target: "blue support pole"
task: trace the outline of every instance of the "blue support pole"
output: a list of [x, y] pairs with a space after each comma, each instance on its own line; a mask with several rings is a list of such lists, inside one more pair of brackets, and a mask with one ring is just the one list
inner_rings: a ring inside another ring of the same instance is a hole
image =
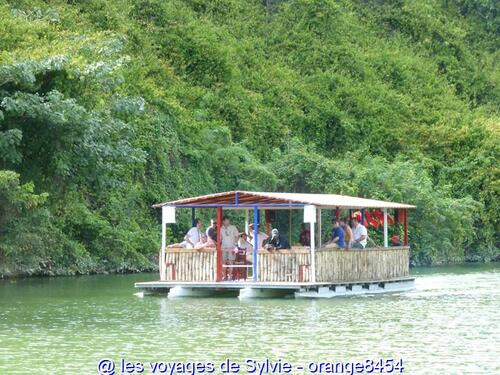
[[365, 219], [365, 209], [361, 209], [361, 224], [364, 225]]
[[258, 257], [259, 241], [258, 237], [259, 227], [258, 229], [259, 221], [259, 211], [258, 207], [254, 207], [253, 220], [254, 228], [253, 239], [254, 237], [253, 254], [253, 280], [255, 283], [258, 279], [258, 275], [257, 273], [258, 267]]
[[191, 211], [192, 227], [196, 226], [195, 225], [195, 208], [193, 207]]

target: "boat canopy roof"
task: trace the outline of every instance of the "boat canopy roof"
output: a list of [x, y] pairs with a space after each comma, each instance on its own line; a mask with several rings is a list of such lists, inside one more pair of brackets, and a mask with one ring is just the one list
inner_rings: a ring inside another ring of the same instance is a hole
[[156, 204], [152, 206], [158, 208], [163, 206], [186, 207], [217, 207], [240, 208], [259, 206], [276, 209], [288, 209], [301, 207], [305, 205], [314, 205], [321, 208], [346, 208], [351, 209], [374, 208], [415, 208], [414, 205], [348, 196], [342, 195], [330, 194], [293, 193], [275, 192], [230, 191], [182, 199]]

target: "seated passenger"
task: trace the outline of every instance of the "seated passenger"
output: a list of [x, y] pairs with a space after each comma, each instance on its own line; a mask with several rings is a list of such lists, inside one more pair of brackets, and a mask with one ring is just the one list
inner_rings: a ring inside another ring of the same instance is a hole
[[333, 228], [331, 238], [331, 240], [324, 245], [327, 247], [345, 248], [345, 242], [344, 238], [345, 236], [343, 228], [340, 226], [340, 222], [335, 219], [331, 222], [333, 223]]
[[211, 239], [205, 234], [202, 234], [200, 240], [195, 246], [194, 248], [198, 250], [201, 249], [209, 247], [215, 247], [215, 242]]
[[310, 246], [310, 231], [306, 226], [304, 223], [301, 226], [301, 231], [299, 239], [300, 244], [303, 246]]
[[395, 235], [391, 237], [391, 246], [396, 247], [401, 246], [401, 243], [399, 235]]
[[341, 219], [340, 224], [340, 225], [344, 231], [345, 248], [348, 249], [351, 247], [353, 238], [353, 233], [350, 226], [349, 227], [348, 220], [346, 219]]
[[353, 217], [352, 219], [353, 227], [353, 243], [352, 247], [354, 248], [363, 249], [365, 248], [367, 244], [367, 240], [368, 236], [366, 227], [359, 222], [357, 218]]
[[199, 219], [195, 219], [194, 222], [195, 225], [189, 230], [184, 238], [185, 241], [187, 245], [186, 247], [189, 248], [194, 248], [197, 243], [200, 242], [201, 237], [201, 233], [200, 229], [202, 225], [202, 221]]
[[290, 249], [287, 239], [281, 237], [279, 233], [278, 229], [274, 228], [271, 232], [271, 237], [267, 239], [266, 248], [268, 250]]
[[[265, 233], [260, 231], [260, 225], [258, 225], [258, 234], [259, 248], [263, 247], [265, 243], [266, 243], [269, 236]], [[253, 237], [254, 233], [254, 224], [251, 224], [248, 226], [249, 230], [248, 236], [249, 242], [253, 247], [254, 243]]]
[[167, 246], [167, 248], [188, 248], [188, 243], [185, 241], [183, 241], [179, 243], [174, 243]]

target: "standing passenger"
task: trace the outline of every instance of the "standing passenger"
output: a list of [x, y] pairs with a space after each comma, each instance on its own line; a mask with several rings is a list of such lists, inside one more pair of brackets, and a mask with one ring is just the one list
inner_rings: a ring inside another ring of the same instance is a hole
[[[238, 240], [239, 233], [236, 227], [230, 224], [230, 219], [224, 215], [220, 234], [221, 232], [221, 245], [223, 258], [223, 262], [227, 265], [232, 265], [235, 259], [235, 255], [233, 251]], [[231, 271], [224, 274], [233, 276]]]
[[352, 218], [353, 228], [353, 239], [354, 241], [352, 247], [354, 248], [363, 249], [366, 247], [367, 243], [367, 236], [368, 238], [367, 230], [365, 226], [361, 224], [357, 218]]

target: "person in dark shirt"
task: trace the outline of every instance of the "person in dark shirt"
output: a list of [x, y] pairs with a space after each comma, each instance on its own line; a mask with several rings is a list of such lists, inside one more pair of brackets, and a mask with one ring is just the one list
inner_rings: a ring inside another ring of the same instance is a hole
[[300, 242], [302, 246], [310, 246], [310, 231], [306, 226], [305, 224], [302, 224], [301, 229], [302, 229], [300, 234], [299, 241]]
[[333, 224], [333, 228], [332, 233], [331, 240], [329, 243], [335, 247], [337, 247], [344, 248], [345, 246], [345, 238], [344, 240], [345, 235], [344, 231], [338, 220], [334, 219], [332, 222]]
[[206, 229], [206, 233], [207, 237], [213, 241], [215, 244], [217, 241], [217, 225], [215, 220], [211, 220], [211, 226], [210, 226]]
[[268, 238], [266, 246], [266, 249], [269, 250], [290, 249], [287, 239], [281, 237], [279, 233], [278, 229], [274, 228], [271, 232], [271, 237]]

